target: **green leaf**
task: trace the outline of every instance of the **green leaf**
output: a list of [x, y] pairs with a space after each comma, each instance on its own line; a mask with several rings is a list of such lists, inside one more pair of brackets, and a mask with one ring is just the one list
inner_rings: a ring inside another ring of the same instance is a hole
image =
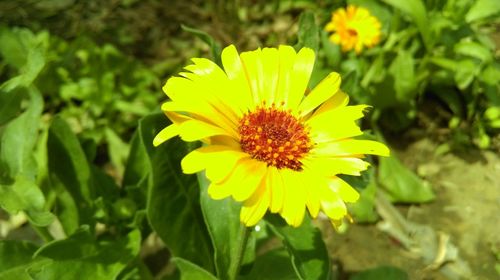
[[67, 234], [71, 234], [75, 230], [78, 225], [83, 224], [93, 225], [95, 222], [93, 218], [93, 201], [95, 198], [95, 192], [91, 180], [91, 172], [90, 167], [84, 152], [78, 140], [66, 122], [57, 116], [53, 121], [49, 129], [49, 135], [47, 141], [48, 159], [49, 181], [53, 188], [58, 191], [57, 201], [59, 206], [57, 215], [58, 215]]
[[53, 217], [51, 213], [45, 210], [45, 199], [44, 195], [36, 183], [37, 166], [34, 156], [34, 149], [38, 135], [39, 121], [43, 106], [43, 102], [40, 94], [35, 90], [30, 90], [31, 101], [27, 110], [18, 117], [7, 124], [1, 136], [0, 149], [0, 167], [2, 167], [0, 173], [0, 206], [10, 213], [16, 213], [19, 211], [25, 211], [32, 223], [38, 226], [45, 226], [51, 223]]
[[36, 173], [36, 163], [33, 156], [33, 150], [35, 146], [39, 127], [40, 119], [43, 108], [43, 100], [41, 94], [37, 91], [33, 89], [29, 91], [30, 97], [30, 103], [28, 109], [18, 117], [7, 124], [1, 136], [0, 143], [0, 166], [3, 165], [7, 174], [3, 175], [12, 178], [18, 175], [22, 174], [30, 177], [34, 177]]
[[[229, 272], [237, 266], [236, 260], [239, 258], [240, 238], [245, 229], [240, 222], [239, 216], [241, 205], [230, 197], [223, 200], [214, 200], [208, 196], [208, 187], [210, 183], [203, 173], [198, 173], [198, 179], [201, 189], [200, 198], [203, 215], [210, 235], [215, 252], [215, 262], [218, 279], [230, 279]], [[256, 249], [251, 246], [245, 251], [249, 253]], [[255, 242], [254, 238], [248, 240]]]
[[329, 67], [333, 67], [338, 68], [341, 60], [342, 55], [341, 50], [339, 45], [333, 43], [329, 40], [329, 36], [327, 32], [323, 30], [321, 32], [321, 43], [322, 49], [327, 59]]
[[414, 173], [408, 169], [394, 156], [384, 157], [379, 159], [380, 163], [379, 168], [379, 182], [389, 193], [393, 201], [397, 202], [414, 203], [418, 203], [427, 202], [432, 200], [436, 197], [428, 183], [423, 181]]
[[492, 16], [500, 12], [500, 6], [497, 0], [476, 0], [466, 15], [465, 18], [468, 23], [478, 20], [483, 19], [487, 17]]
[[0, 242], [0, 258], [2, 261], [0, 262], [0, 279], [4, 279], [1, 275], [10, 269], [12, 269], [30, 262], [32, 260], [32, 256], [38, 247], [31, 243], [24, 241], [16, 241], [4, 240]]
[[382, 266], [370, 269], [360, 272], [354, 274], [349, 280], [377, 280], [381, 279], [388, 280], [405, 280], [409, 279], [409, 278], [406, 272], [398, 268], [389, 266]]
[[416, 92], [417, 83], [415, 79], [414, 61], [413, 57], [409, 52], [404, 50], [400, 50], [397, 56], [391, 64], [389, 68], [389, 71], [394, 78], [394, 89], [396, 92], [396, 97], [399, 101], [404, 102], [408, 102], [413, 99]]
[[195, 28], [189, 27], [185, 25], [181, 24], [181, 27], [183, 30], [193, 34], [199, 38], [206, 43], [210, 47], [212, 56], [215, 62], [220, 66], [221, 64], [221, 60], [220, 56], [221, 52], [221, 48], [220, 44], [215, 41], [209, 34], [205, 32]]
[[371, 180], [367, 187], [360, 191], [360, 197], [358, 201], [354, 204], [349, 207], [349, 212], [353, 214], [354, 220], [357, 222], [374, 222], [379, 218], [375, 210], [375, 204], [374, 202], [377, 189], [377, 185], [374, 180]]
[[21, 103], [26, 96], [24, 87], [20, 89], [17, 89], [9, 91], [0, 90], [0, 126], [5, 124], [17, 115], [20, 109]]
[[454, 45], [454, 51], [458, 54], [459, 54], [476, 58], [482, 61], [483, 62], [490, 62], [493, 58], [493, 52], [483, 45], [476, 42], [463, 41], [458, 43]]
[[115, 131], [108, 127], [105, 130], [105, 135], [108, 146], [108, 152], [112, 163], [118, 174], [123, 174], [124, 170], [124, 164], [128, 156], [129, 146], [117, 135]]
[[457, 69], [454, 76], [455, 81], [459, 89], [463, 90], [467, 88], [473, 81], [475, 77], [479, 72], [480, 70], [480, 66], [470, 59], [465, 59], [458, 62], [458, 64]]
[[315, 21], [314, 13], [310, 11], [304, 11], [300, 16], [299, 20], [298, 41], [297, 45], [295, 46], [296, 50], [301, 48], [306, 47], [310, 48], [314, 50], [317, 55], [319, 47], [319, 29]]
[[136, 230], [132, 231], [125, 236], [106, 240], [96, 240], [89, 231], [88, 227], [84, 227], [66, 239], [56, 241], [49, 243], [38, 250], [35, 254], [35, 260], [41, 260], [41, 264], [30, 268], [28, 272], [33, 279], [79, 279], [83, 278], [101, 280], [115, 279], [120, 272], [138, 255], [141, 243], [140, 231]]
[[[290, 257], [285, 249], [276, 249], [278, 250], [273, 250], [263, 255], [260, 255], [256, 260], [249, 274], [245, 275], [240, 278], [242, 280], [252, 280], [256, 279], [263, 280], [286, 279], [296, 279], [297, 276], [291, 263]], [[322, 278], [325, 279], [330, 279], [328, 278]]]
[[273, 214], [268, 220], [270, 227], [273, 231], [283, 242], [291, 258], [292, 265], [299, 279], [329, 279], [330, 275], [330, 262], [327, 250], [319, 230], [313, 226], [310, 219], [307, 216], [300, 227], [294, 228], [286, 224], [283, 220]]
[[156, 148], [152, 147], [153, 138], [159, 130], [169, 124], [163, 114], [155, 114], [143, 118], [139, 123], [139, 129], [142, 144], [146, 149], [152, 167], [149, 188], [147, 207], [148, 218], [152, 227], [165, 243], [174, 256], [186, 259], [212, 272], [213, 267], [213, 253], [210, 243], [210, 238], [204, 223], [199, 200], [199, 186], [195, 175], [184, 175], [180, 167], [180, 161], [188, 151], [186, 144], [177, 137], [168, 141]]
[[431, 40], [432, 39], [430, 31], [426, 8], [422, 0], [408, 0], [404, 1], [398, 0], [382, 0], [382, 1], [407, 14], [411, 17], [417, 26], [424, 42], [425, 46], [427, 50], [431, 50], [433, 44]]
[[193, 279], [200, 280], [217, 280], [217, 278], [207, 271], [195, 264], [187, 260], [181, 258], [175, 257], [171, 259], [174, 262], [181, 272], [181, 280], [189, 280]]

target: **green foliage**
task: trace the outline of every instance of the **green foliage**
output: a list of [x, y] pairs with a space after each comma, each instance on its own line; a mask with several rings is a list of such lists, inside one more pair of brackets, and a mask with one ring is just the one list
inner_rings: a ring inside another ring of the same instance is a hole
[[[148, 245], [149, 236], [158, 236], [169, 252], [160, 256], [168, 265], [166, 279], [330, 279], [332, 269], [327, 249], [320, 232], [307, 217], [300, 227], [292, 228], [277, 216], [269, 215], [254, 228], [247, 229], [238, 222], [241, 204], [229, 198], [221, 201], [212, 200], [207, 193], [209, 183], [204, 174], [183, 175], [179, 161], [194, 147], [175, 138], [155, 148], [151, 142], [158, 131], [169, 124], [164, 115], [156, 112], [161, 95], [158, 69], [165, 68], [165, 63], [182, 61], [179, 57], [150, 66], [108, 43], [100, 43], [88, 34], [65, 40], [51, 32], [1, 25], [0, 31], [0, 208], [9, 215], [25, 213], [29, 224], [40, 237], [30, 241], [0, 240], [0, 279], [152, 279], [158, 275], [140, 252]], [[310, 85], [314, 86], [331, 71], [341, 72], [343, 88], [355, 102], [373, 105], [373, 111], [368, 121], [377, 139], [382, 140], [382, 132], [399, 133], [414, 124], [429, 100], [437, 99], [448, 114], [444, 120], [450, 133], [447, 145], [452, 146], [473, 144], [484, 149], [491, 147], [492, 138], [500, 131], [500, 66], [494, 45], [488, 36], [490, 24], [500, 14], [500, 7], [495, 0], [464, 1], [381, 0], [351, 0], [346, 3], [365, 7], [381, 21], [383, 33], [380, 44], [359, 54], [342, 52], [339, 46], [332, 43], [323, 27], [332, 8], [343, 6], [343, 2], [286, 1], [263, 5], [268, 15], [297, 15], [290, 29], [298, 33], [288, 41], [296, 44], [294, 48], [308, 47], [314, 49], [317, 58]], [[373, 167], [361, 177], [342, 177], [361, 193], [360, 200], [348, 209], [356, 222], [375, 222], [378, 218], [375, 208], [375, 197], [380, 189], [389, 194], [393, 202], [422, 203], [433, 200], [435, 195], [430, 185], [404, 166], [394, 155], [375, 162], [369, 159]], [[408, 275], [395, 267], [377, 267], [351, 275], [350, 279], [407, 279]], [[187, 22], [179, 28], [206, 43], [213, 59], [220, 65], [221, 44], [208, 33]], [[60, 11], [72, 5], [72, 1], [43, 1], [37, 4], [40, 9]], [[239, 13], [231, 16], [238, 22], [255, 15], [263, 26], [265, 21], [256, 14], [256, 8], [230, 8]], [[141, 1], [127, 0], [116, 4], [121, 7], [132, 7]], [[243, 46], [251, 39], [241, 39], [231, 43]], [[268, 42], [275, 42], [279, 36], [269, 34]], [[256, 42], [266, 31], [257, 30]], [[231, 4], [221, 4], [218, 9], [224, 10]], [[238, 38], [248, 35], [239, 29]], [[283, 18], [279, 16], [275, 29]]]

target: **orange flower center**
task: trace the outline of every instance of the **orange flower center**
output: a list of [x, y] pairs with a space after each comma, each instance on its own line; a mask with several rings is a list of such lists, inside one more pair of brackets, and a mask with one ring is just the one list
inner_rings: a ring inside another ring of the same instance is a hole
[[300, 160], [308, 153], [312, 146], [308, 133], [303, 124], [288, 111], [276, 109], [273, 105], [271, 108], [258, 107], [255, 111], [246, 113], [240, 121], [239, 125], [240, 143], [242, 150], [256, 159], [278, 168], [287, 168], [298, 171], [303, 169]]

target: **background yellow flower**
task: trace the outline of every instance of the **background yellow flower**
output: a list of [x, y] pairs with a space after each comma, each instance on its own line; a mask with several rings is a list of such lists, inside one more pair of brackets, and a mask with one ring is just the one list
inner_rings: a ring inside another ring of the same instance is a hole
[[378, 19], [370, 14], [370, 13], [366, 8], [349, 5], [347, 9], [341, 8], [332, 13], [331, 21], [325, 26], [325, 30], [333, 33], [330, 37], [330, 39], [333, 43], [341, 45], [343, 51], [349, 51], [353, 49], [359, 54], [363, 50], [363, 46], [369, 48], [375, 46], [380, 41], [381, 31], [381, 25]]

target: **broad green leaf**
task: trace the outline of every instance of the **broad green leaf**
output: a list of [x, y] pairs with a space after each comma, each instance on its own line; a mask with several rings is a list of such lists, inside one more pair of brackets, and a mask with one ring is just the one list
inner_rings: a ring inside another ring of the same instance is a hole
[[466, 21], [470, 23], [471, 22], [485, 18], [500, 13], [500, 6], [498, 0], [476, 0], [468, 12], [465, 17]]
[[42, 260], [41, 264], [30, 268], [28, 272], [33, 279], [81, 279], [81, 278], [101, 280], [115, 279], [120, 272], [132, 261], [137, 257], [141, 243], [141, 238], [139, 230], [133, 230], [125, 236], [106, 240], [96, 240], [91, 234], [87, 227], [84, 227], [71, 236], [66, 239], [51, 242], [39, 249], [35, 254], [35, 260]]
[[299, 20], [298, 41], [296, 48], [297, 49], [304, 47], [310, 48], [314, 50], [317, 55], [319, 47], [319, 29], [315, 21], [315, 17], [313, 12], [309, 11], [304, 11], [300, 16]]
[[217, 280], [217, 278], [209, 272], [195, 264], [187, 260], [181, 258], [176, 257], [172, 258], [172, 260], [176, 265], [179, 269], [181, 274], [180, 280], [190, 280], [194, 279], [199, 280]]
[[32, 256], [38, 247], [31, 243], [24, 241], [18, 241], [4, 240], [0, 242], [0, 277], [2, 273], [8, 270], [28, 263], [32, 260]]
[[389, 68], [389, 71], [394, 78], [394, 89], [396, 92], [396, 98], [401, 102], [405, 103], [413, 99], [416, 92], [417, 84], [415, 78], [414, 61], [413, 56], [409, 52], [404, 50], [400, 50], [397, 56], [391, 64]]
[[29, 91], [30, 97], [30, 101], [28, 109], [18, 117], [7, 124], [1, 136], [0, 143], [0, 166], [3, 164], [7, 170], [7, 175], [11, 178], [21, 174], [25, 175], [29, 177], [34, 177], [36, 173], [36, 163], [33, 156], [33, 150], [35, 146], [39, 127], [40, 119], [43, 108], [43, 100], [40, 93], [33, 89]]
[[290, 279], [290, 280], [297, 279], [297, 276], [291, 263], [290, 257], [285, 249], [276, 249], [259, 256], [256, 260], [251, 270], [248, 275], [244, 275], [239, 279], [244, 280], [252, 280], [257, 279], [261, 280]]
[[374, 202], [377, 189], [377, 185], [374, 180], [371, 180], [367, 187], [360, 191], [360, 197], [358, 201], [354, 204], [349, 207], [349, 212], [353, 215], [355, 222], [374, 222], [379, 218], [375, 210], [375, 204]]
[[[237, 266], [236, 260], [239, 256], [240, 238], [245, 228], [241, 225], [239, 217], [241, 205], [230, 197], [223, 200], [214, 200], [208, 195], [208, 191], [209, 182], [203, 173], [198, 173], [198, 180], [201, 188], [200, 198], [203, 215], [211, 238], [215, 253], [215, 264], [218, 278], [223, 279], [229, 279], [229, 271]], [[247, 248], [247, 252], [255, 250], [254, 245]], [[255, 242], [255, 239], [249, 239], [250, 242]]]
[[75, 230], [78, 225], [86, 224], [93, 225], [95, 222], [93, 218], [93, 201], [95, 198], [95, 191], [92, 182], [90, 167], [84, 152], [77, 138], [71, 130], [68, 124], [57, 116], [53, 121], [49, 129], [49, 135], [47, 140], [49, 181], [52, 186], [58, 193], [57, 202], [60, 207], [57, 207], [58, 215], [67, 234], [71, 234]]
[[391, 197], [392, 201], [396, 202], [415, 203], [419, 203], [431, 201], [435, 198], [434, 192], [428, 183], [420, 179], [417, 175], [407, 168], [394, 156], [384, 157], [379, 159], [380, 163], [379, 168], [379, 183], [387, 190]]
[[382, 0], [382, 1], [407, 14], [411, 17], [417, 26], [419, 30], [427, 50], [430, 50], [432, 47], [431, 35], [429, 25], [426, 8], [422, 0], [407, 0], [403, 1], [399, 0]]
[[0, 149], [0, 166], [2, 169], [0, 172], [0, 206], [11, 213], [16, 213], [19, 211], [25, 211], [32, 223], [38, 226], [45, 226], [51, 223], [53, 217], [51, 213], [45, 210], [45, 199], [44, 195], [36, 183], [37, 166], [34, 156], [34, 150], [38, 133], [40, 118], [43, 106], [43, 102], [40, 94], [35, 90], [30, 90], [30, 101], [28, 109], [18, 117], [7, 124], [1, 136]]
[[294, 228], [286, 224], [283, 220], [273, 214], [268, 219], [270, 227], [277, 236], [282, 240], [284, 245], [288, 251], [291, 259], [292, 265], [298, 278], [310, 280], [319, 279], [329, 279], [330, 275], [330, 262], [326, 246], [318, 229], [313, 226], [310, 219], [307, 216], [300, 227]]
[[327, 32], [323, 30], [322, 30], [320, 34], [321, 34], [321, 46], [324, 53], [326, 57], [328, 62], [328, 66], [332, 67], [333, 68], [339, 68], [339, 66], [341, 59], [342, 55], [341, 50], [339, 45], [333, 43], [329, 40], [329, 36]]
[[409, 278], [406, 272], [398, 268], [389, 266], [381, 266], [378, 267], [359, 272], [350, 277], [349, 280], [377, 280], [381, 279], [388, 280], [405, 280], [409, 279]]
[[146, 149], [142, 142], [140, 134], [138, 129], [134, 134], [130, 143], [130, 150], [123, 178], [122, 186], [131, 186], [139, 184], [143, 180], [147, 178], [151, 169], [151, 166]]
[[181, 27], [183, 30], [193, 34], [199, 38], [206, 43], [210, 47], [211, 51], [212, 57], [216, 63], [220, 66], [221, 64], [221, 60], [220, 55], [222, 50], [220, 44], [215, 41], [209, 34], [205, 32], [195, 28], [189, 27], [185, 25], [181, 24]]
[[454, 76], [455, 81], [459, 89], [463, 90], [467, 88], [473, 81], [475, 77], [479, 72], [480, 70], [480, 65], [476, 64], [473, 60], [469, 59], [464, 59], [458, 62], [458, 66]]
[[155, 149], [152, 145], [154, 136], [169, 123], [163, 114], [153, 114], [142, 119], [139, 123], [139, 128], [142, 145], [146, 148], [152, 169], [150, 176], [147, 210], [149, 220], [152, 227], [165, 243], [174, 256], [187, 259], [209, 271], [213, 271], [213, 252], [210, 242], [210, 238], [206, 229], [201, 211], [199, 199], [199, 186], [195, 175], [183, 175], [180, 165], [180, 161], [188, 151], [186, 144], [177, 137], [168, 141]]
[[482, 61], [483, 62], [489, 62], [492, 60], [493, 56], [493, 52], [483, 45], [476, 42], [463, 41], [458, 43], [454, 45], [454, 51], [458, 54], [464, 55], [476, 58]]
[[15, 89], [10, 91], [6, 91], [0, 90], [0, 127], [9, 121], [17, 115], [20, 109], [21, 103], [26, 96], [24, 88], [20, 89]]
[[123, 174], [124, 170], [124, 164], [128, 156], [129, 146], [117, 135], [115, 131], [114, 131], [109, 127], [105, 129], [105, 135], [108, 146], [108, 152], [112, 163], [118, 174]]
[[38, 249], [34, 244], [24, 241], [12, 241], [6, 240], [4, 241], [0, 241], [0, 279], [32, 280], [31, 279], [26, 271], [26, 269], [31, 265], [33, 253]]

